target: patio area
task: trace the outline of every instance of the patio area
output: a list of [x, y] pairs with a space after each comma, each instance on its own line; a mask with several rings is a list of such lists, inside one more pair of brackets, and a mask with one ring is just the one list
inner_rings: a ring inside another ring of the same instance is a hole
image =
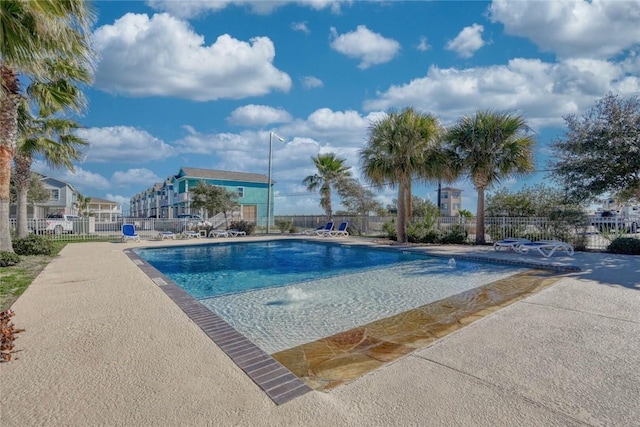
[[640, 257], [593, 253], [558, 254], [547, 259], [534, 252], [526, 256], [474, 246], [432, 246], [421, 249], [434, 255], [531, 262], [531, 266], [552, 262], [557, 268], [576, 266], [582, 270], [564, 273], [562, 279], [527, 298], [522, 299], [356, 380], [326, 392], [312, 391], [278, 406], [123, 252], [132, 247], [211, 243], [209, 239], [117, 243], [101, 242], [70, 244], [53, 260], [14, 305], [16, 327], [26, 329], [16, 338], [16, 360], [1, 364], [0, 424], [25, 426], [46, 425], [91, 426], [95, 425], [168, 426], [180, 425], [287, 426], [365, 426], [420, 425], [457, 426], [640, 425], [640, 408], [636, 402], [640, 391], [640, 337]]

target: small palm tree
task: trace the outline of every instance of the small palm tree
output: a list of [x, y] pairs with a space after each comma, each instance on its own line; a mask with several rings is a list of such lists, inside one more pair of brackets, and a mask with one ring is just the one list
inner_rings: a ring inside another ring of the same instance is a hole
[[[66, 109], [81, 110], [85, 104], [79, 84], [91, 82], [93, 58], [93, 52], [90, 46], [91, 27], [95, 16], [87, 1], [79, 0], [41, 0], [37, 1], [15, 0], [3, 0], [0, 4], [0, 26], [2, 33], [0, 40], [0, 251], [13, 251], [9, 227], [9, 180], [11, 165], [19, 137], [18, 124], [18, 109], [25, 95], [44, 118]], [[25, 91], [21, 86], [18, 76], [29, 84]]]
[[76, 205], [80, 215], [84, 214], [88, 214], [89, 206], [91, 202], [92, 198], [81, 195], [83, 194], [78, 194]]
[[79, 160], [82, 156], [81, 147], [88, 145], [85, 140], [76, 136], [72, 133], [80, 127], [75, 121], [56, 118], [43, 117], [35, 118], [29, 114], [27, 105], [24, 101], [19, 108], [18, 127], [20, 135], [17, 143], [16, 152], [14, 157], [15, 173], [14, 181], [16, 186], [17, 200], [17, 228], [16, 233], [17, 237], [24, 237], [28, 234], [27, 215], [27, 196], [32, 177], [31, 166], [34, 156], [40, 154], [51, 167], [65, 167], [73, 172], [72, 160]]
[[408, 219], [411, 215], [412, 181], [415, 178], [425, 181], [440, 178], [448, 179], [453, 176], [453, 170], [446, 152], [442, 149], [441, 142], [442, 129], [436, 116], [417, 112], [410, 107], [399, 112], [392, 112], [370, 125], [368, 142], [365, 148], [360, 151], [363, 175], [373, 184], [378, 187], [388, 185], [398, 188], [396, 229], [398, 242], [407, 242], [406, 230]]
[[320, 206], [324, 209], [328, 221], [332, 219], [333, 215], [331, 196], [331, 189], [342, 181], [351, 177], [350, 167], [345, 165], [346, 159], [340, 158], [333, 153], [319, 154], [312, 159], [317, 169], [317, 173], [313, 175], [308, 176], [303, 180], [303, 184], [307, 186], [307, 191], [314, 191], [319, 189], [320, 197]]
[[484, 219], [484, 208], [485, 190], [493, 184], [498, 183], [505, 178], [525, 174], [533, 170], [533, 158], [532, 151], [535, 140], [523, 118], [519, 115], [514, 115], [489, 111], [478, 111], [475, 115], [462, 117], [448, 132], [446, 138], [455, 152], [460, 162], [459, 166], [470, 178], [478, 193], [476, 233], [476, 244], [485, 244]]

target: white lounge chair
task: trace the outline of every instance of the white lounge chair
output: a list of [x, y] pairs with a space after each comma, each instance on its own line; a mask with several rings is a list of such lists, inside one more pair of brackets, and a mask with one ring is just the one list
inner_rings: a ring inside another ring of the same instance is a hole
[[175, 233], [174, 233], [170, 231], [162, 231], [158, 233], [158, 238], [159, 236], [160, 240], [170, 239], [174, 239], [176, 238]]
[[502, 248], [506, 248], [508, 250], [517, 251], [518, 246], [524, 243], [530, 242], [530, 240], [523, 238], [507, 238], [502, 240], [494, 242], [493, 246], [494, 250], [498, 251]]
[[223, 237], [227, 237], [230, 235], [226, 232], [228, 231], [220, 230], [211, 230], [208, 235], [209, 238], [214, 237], [212, 238]]
[[128, 240], [140, 241], [140, 237], [138, 236], [136, 232], [135, 227], [133, 224], [123, 224], [122, 227], [122, 241], [125, 242]]
[[189, 239], [196, 238], [200, 238], [201, 236], [199, 232], [198, 231], [186, 230], [181, 233], [181, 237]]
[[318, 232], [322, 232], [324, 230], [325, 226], [326, 225], [321, 225], [314, 229], [306, 229], [301, 231], [300, 234], [305, 235], [317, 235]]
[[244, 231], [239, 230], [235, 229], [229, 229], [225, 231], [232, 237], [245, 236], [246, 236], [246, 232]]
[[573, 256], [574, 252], [574, 248], [569, 244], [565, 242], [554, 240], [541, 240], [543, 241], [528, 242], [520, 244], [517, 248], [516, 251], [522, 254], [527, 254], [529, 251], [536, 250], [542, 255], [547, 258], [552, 256], [555, 252], [560, 251], [565, 251], [569, 256]]

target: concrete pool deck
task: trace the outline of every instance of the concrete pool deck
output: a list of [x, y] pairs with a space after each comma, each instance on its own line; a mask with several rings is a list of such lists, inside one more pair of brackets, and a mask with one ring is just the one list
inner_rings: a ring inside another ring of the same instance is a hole
[[[572, 257], [553, 255], [552, 263], [580, 266], [583, 271], [568, 273], [557, 283], [532, 296], [500, 310], [428, 346], [330, 392], [311, 392], [278, 406], [193, 323], [122, 250], [140, 246], [211, 243], [208, 239], [195, 239], [191, 241], [69, 244], [45, 269], [13, 306], [15, 325], [26, 330], [16, 336], [17, 360], [0, 365], [0, 425], [92, 426], [97, 425], [168, 426], [240, 425], [325, 426], [451, 425], [455, 426], [640, 425], [640, 369], [640, 257], [578, 252]], [[489, 247], [432, 246], [425, 251], [444, 256], [471, 255], [540, 262], [549, 261], [536, 254], [525, 256], [505, 252], [496, 253]]]

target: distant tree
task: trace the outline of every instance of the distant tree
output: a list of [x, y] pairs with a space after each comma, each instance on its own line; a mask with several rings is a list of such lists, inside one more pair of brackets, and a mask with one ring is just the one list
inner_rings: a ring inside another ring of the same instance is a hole
[[466, 218], [472, 218], [474, 217], [472, 213], [472, 212], [469, 211], [464, 209], [462, 209], [458, 211], [459, 216]]
[[348, 214], [366, 216], [373, 212], [378, 213], [382, 207], [381, 203], [375, 199], [375, 193], [369, 189], [364, 187], [358, 180], [351, 178], [341, 180], [336, 187], [338, 195], [340, 196], [342, 204]]
[[333, 212], [331, 196], [331, 189], [337, 187], [342, 180], [351, 178], [350, 167], [345, 165], [346, 159], [337, 157], [335, 153], [328, 153], [326, 154], [320, 154], [311, 158], [317, 169], [316, 174], [307, 176], [302, 182], [306, 186], [308, 191], [314, 191], [319, 190], [320, 196], [320, 206], [324, 209], [327, 220], [333, 219]]
[[569, 115], [564, 117], [568, 129], [564, 138], [555, 142], [552, 147], [555, 151], [550, 166], [553, 171], [552, 178], [562, 185], [575, 201], [592, 201], [604, 193], [618, 193], [628, 198], [634, 196], [640, 198], [640, 99], [636, 97], [624, 99], [610, 93], [600, 100], [583, 116]]
[[91, 197], [86, 197], [81, 194], [78, 194], [76, 205], [80, 215], [87, 214], [88, 214], [88, 207], [91, 201]]
[[572, 208], [579, 209], [579, 207], [569, 202], [565, 194], [562, 190], [544, 185], [544, 183], [532, 186], [528, 186], [516, 192], [511, 192], [504, 187], [487, 196], [486, 207], [486, 215], [490, 217], [548, 217], [559, 209], [563, 209]]
[[524, 119], [518, 115], [505, 114], [489, 111], [479, 111], [473, 116], [465, 116], [449, 129], [446, 139], [456, 153], [459, 160], [459, 167], [468, 175], [477, 191], [478, 195], [476, 230], [476, 244], [485, 244], [484, 214], [485, 191], [494, 184], [505, 178], [524, 174], [533, 170], [532, 150], [534, 143], [534, 139]]
[[207, 212], [207, 216], [210, 217], [222, 212], [227, 220], [227, 213], [234, 210], [238, 205], [237, 196], [235, 193], [228, 191], [222, 187], [210, 184], [200, 181], [191, 191], [193, 195], [191, 203], [191, 209], [203, 209]]
[[438, 208], [434, 203], [427, 199], [423, 199], [417, 196], [412, 196], [412, 215], [414, 218], [417, 217], [435, 216], [436, 218], [440, 216], [440, 213]]

